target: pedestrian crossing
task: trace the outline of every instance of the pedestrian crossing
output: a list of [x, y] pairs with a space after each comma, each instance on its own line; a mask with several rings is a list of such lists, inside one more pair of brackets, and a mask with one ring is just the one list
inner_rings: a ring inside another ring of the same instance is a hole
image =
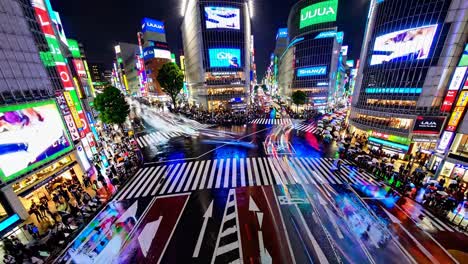
[[166, 142], [172, 138], [183, 136], [183, 134], [179, 132], [162, 132], [156, 131], [154, 132], [136, 137], [136, 140], [140, 148], [144, 148], [149, 146], [154, 145], [160, 144]]
[[255, 186], [285, 184], [358, 184], [382, 186], [383, 184], [372, 175], [366, 172], [360, 172], [347, 161], [343, 161], [342, 172], [337, 174], [333, 158], [309, 158], [287, 157], [278, 158], [270, 157], [250, 157], [248, 158], [232, 158], [184, 162], [141, 168], [128, 185], [115, 197], [119, 200], [199, 190], [208, 189], [231, 188], [249, 186]]
[[301, 124], [295, 125], [294, 129], [308, 133], [314, 133], [314, 135], [317, 131], [317, 127], [315, 123], [307, 124], [306, 123], [304, 124], [305, 123]]
[[273, 125], [288, 125], [294, 123], [291, 121], [293, 120], [289, 118], [277, 119], [258, 118], [253, 120], [252, 120], [248, 123], [252, 124], [256, 124]]

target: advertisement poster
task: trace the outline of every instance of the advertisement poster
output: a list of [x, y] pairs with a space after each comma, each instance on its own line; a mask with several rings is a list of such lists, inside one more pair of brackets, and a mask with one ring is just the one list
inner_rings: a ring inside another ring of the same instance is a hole
[[164, 22], [149, 18], [144, 18], [142, 21], [142, 31], [143, 33], [147, 31], [156, 32], [156, 33], [165, 34], [165, 27]]
[[9, 181], [20, 175], [28, 172], [70, 151], [73, 147], [69, 139], [58, 109], [54, 100], [46, 100], [48, 101], [0, 107], [0, 179], [4, 181]]
[[205, 13], [206, 29], [233, 29], [240, 30], [240, 9], [236, 8], [228, 7], [216, 7], [211, 6], [205, 7]]
[[445, 119], [445, 117], [441, 116], [442, 117], [436, 116], [418, 116], [415, 121], [415, 124], [413, 129], [413, 133], [422, 134], [439, 134], [440, 131], [444, 123]]
[[212, 48], [214, 49], [209, 49], [209, 57], [210, 67], [223, 67], [238, 68], [242, 66], [241, 61], [241, 53], [240, 49], [228, 48]]
[[336, 21], [337, 16], [338, 0], [333, 0], [329, 1], [321, 2], [313, 4], [304, 8], [300, 11], [300, 21], [299, 28], [301, 29], [308, 26], [328, 22], [332, 22]]
[[428, 58], [438, 25], [436, 24], [432, 25], [414, 28], [397, 31], [380, 36], [376, 38], [373, 50], [373, 54], [371, 60], [371, 65], [376, 65], [391, 62], [399, 62], [403, 61], [424, 59]]

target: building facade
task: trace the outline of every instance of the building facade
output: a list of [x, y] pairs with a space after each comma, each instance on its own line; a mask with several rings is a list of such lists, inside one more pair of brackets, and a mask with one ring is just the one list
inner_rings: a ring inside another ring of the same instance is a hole
[[120, 84], [118, 88], [121, 88], [124, 93], [131, 95], [136, 95], [140, 93], [140, 81], [137, 67], [138, 59], [140, 55], [140, 50], [138, 45], [124, 42], [120, 42], [114, 47], [116, 55], [116, 64], [114, 68], [118, 81]]
[[443, 106], [444, 98], [468, 37], [467, 17], [468, 7], [466, 1], [450, 0], [429, 1], [411, 0], [394, 0], [390, 1], [371, 1], [367, 25], [360, 57], [360, 63], [352, 103], [352, 109], [349, 119], [351, 124], [359, 132], [368, 133], [370, 144], [392, 153], [411, 153], [415, 152], [429, 154], [435, 147], [441, 130], [451, 109]]
[[283, 53], [279, 56], [278, 79], [278, 88], [280, 96], [291, 103], [290, 99], [293, 92], [299, 90], [307, 93], [308, 101], [306, 107], [323, 108], [333, 105], [336, 94], [338, 69], [340, 69], [339, 60], [341, 47], [343, 39], [343, 32], [337, 32], [336, 21], [338, 1], [329, 1], [303, 0], [296, 3], [291, 10], [288, 19], [288, 36], [289, 42]]
[[185, 60], [186, 81], [190, 96], [190, 103], [198, 105], [210, 110], [219, 108], [244, 109], [248, 103], [248, 96], [251, 84], [252, 68], [252, 52], [253, 48], [251, 32], [251, 11], [246, 0], [213, 1], [197, 0], [187, 2], [183, 9], [183, 21], [181, 27]]
[[72, 52], [63, 31], [58, 13], [53, 11], [49, 1], [38, 0], [28, 1], [20, 0], [16, 1], [0, 0], [0, 17], [3, 22], [0, 28], [0, 64], [0, 140], [1, 144], [0, 153], [0, 234], [11, 231], [17, 235], [23, 234], [23, 229], [14, 226], [29, 217], [28, 211], [32, 201], [37, 202], [44, 197], [51, 199], [51, 193], [54, 185], [75, 177], [81, 180], [94, 170], [85, 150], [89, 125], [79, 94], [80, 93], [79, 76], [73, 73], [71, 56]]

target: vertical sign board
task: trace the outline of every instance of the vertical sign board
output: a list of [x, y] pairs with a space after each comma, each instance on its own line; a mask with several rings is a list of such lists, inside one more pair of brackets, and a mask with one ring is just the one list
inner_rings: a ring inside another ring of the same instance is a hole
[[468, 67], [457, 67], [455, 70], [453, 77], [449, 86], [449, 88], [443, 102], [441, 109], [442, 112], [449, 112], [452, 108], [453, 103], [458, 92], [462, 86], [465, 75], [467, 68]]
[[[65, 98], [76, 125], [80, 133], [80, 137], [83, 139], [86, 135], [82, 131], [84, 127], [87, 127], [87, 123], [83, 124], [86, 120], [83, 111], [81, 107], [81, 103], [78, 97], [72, 80], [72, 76], [66, 64], [65, 59], [60, 51], [59, 46], [47, 9], [43, 0], [32, 0], [32, 4], [42, 31], [45, 35], [47, 41], [55, 61], [56, 68], [58, 72], [65, 90], [64, 95]], [[79, 47], [77, 51], [77, 43], [69, 40], [68, 43], [71, 48], [72, 54], [74, 51], [76, 57], [79, 52]]]

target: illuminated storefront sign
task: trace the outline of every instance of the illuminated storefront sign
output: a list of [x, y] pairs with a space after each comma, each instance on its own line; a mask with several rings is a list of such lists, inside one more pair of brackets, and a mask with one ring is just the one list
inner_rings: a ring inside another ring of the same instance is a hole
[[437, 151], [444, 153], [450, 143], [455, 133], [453, 132], [447, 131], [445, 131], [443, 132], [438, 145], [437, 147]]
[[338, 5], [338, 0], [333, 0], [329, 1], [321, 2], [313, 4], [304, 8], [300, 11], [300, 21], [299, 28], [301, 29], [308, 26], [317, 24], [321, 23], [330, 22], [336, 21], [336, 17]]
[[420, 134], [439, 134], [445, 120], [445, 117], [433, 116], [418, 116], [415, 121], [414, 127], [413, 129], [413, 133]]
[[456, 106], [453, 110], [446, 129], [448, 131], [455, 131], [460, 121], [464, 111], [465, 107], [460, 107]]
[[327, 72], [327, 66], [314, 66], [316, 67], [299, 68], [297, 71], [297, 77], [318, 76], [321, 75], [325, 75]]
[[321, 32], [313, 39], [317, 39], [328, 38], [335, 37], [337, 33], [336, 31], [324, 31], [326, 32]]
[[408, 138], [399, 136], [382, 133], [370, 130], [368, 132], [369, 136], [371, 136], [377, 138], [384, 139], [389, 141], [398, 143], [406, 145], [408, 145], [410, 144], [410, 140]]
[[390, 147], [399, 151], [404, 151], [404, 152], [408, 151], [409, 147], [409, 146], [396, 143], [385, 140], [380, 139], [372, 137], [368, 137], [369, 143], [374, 143], [374, 145], [380, 145]]
[[457, 67], [454, 74], [448, 90], [459, 90], [463, 81], [467, 67]]
[[376, 94], [385, 93], [395, 94], [394, 93], [400, 94], [404, 93], [415, 94], [419, 94], [422, 92], [422, 88], [367, 88], [366, 87], [365, 92], [371, 94], [378, 93]]
[[456, 94], [457, 96], [457, 91], [451, 91], [449, 90], [446, 95], [443, 102], [441, 109], [441, 111], [446, 112], [450, 111], [455, 100]]

